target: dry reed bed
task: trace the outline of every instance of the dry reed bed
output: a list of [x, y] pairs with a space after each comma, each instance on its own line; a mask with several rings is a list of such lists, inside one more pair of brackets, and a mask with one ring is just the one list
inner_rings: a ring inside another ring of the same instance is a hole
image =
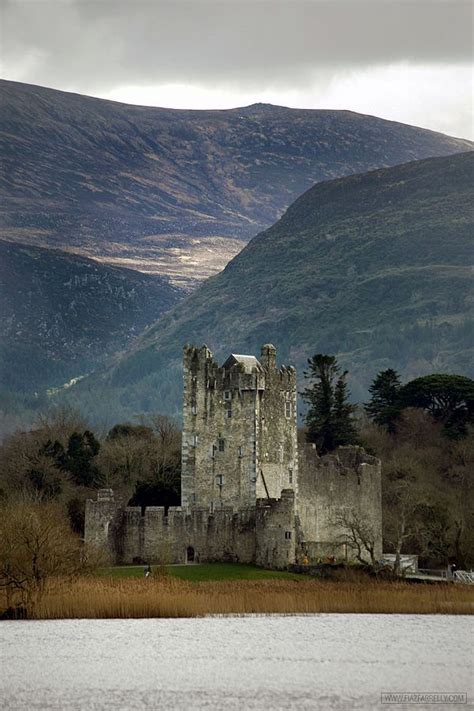
[[474, 610], [474, 590], [468, 586], [440, 584], [436, 585], [415, 585], [402, 582], [373, 581], [355, 582], [344, 582], [308, 580], [299, 581], [281, 580], [206, 582], [193, 583], [177, 579], [170, 576], [147, 579], [130, 579], [85, 578], [70, 582], [55, 581], [46, 592], [32, 616], [38, 619], [89, 618], [129, 618], [196, 617], [216, 614], [281, 613], [353, 613], [472, 614]]

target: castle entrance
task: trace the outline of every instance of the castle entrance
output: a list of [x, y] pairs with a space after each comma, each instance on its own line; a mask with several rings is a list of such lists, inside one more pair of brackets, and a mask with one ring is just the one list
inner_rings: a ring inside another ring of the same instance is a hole
[[186, 563], [191, 563], [195, 562], [195, 551], [193, 547], [189, 546], [186, 551]]

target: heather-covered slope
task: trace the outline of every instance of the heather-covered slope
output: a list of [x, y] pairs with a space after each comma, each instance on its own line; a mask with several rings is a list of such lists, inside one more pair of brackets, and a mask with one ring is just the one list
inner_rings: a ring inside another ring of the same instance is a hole
[[108, 266], [83, 257], [54, 250], [0, 241], [0, 387], [3, 393], [32, 395], [35, 391], [40, 395], [47, 387], [58, 386], [74, 377], [80, 376], [103, 363], [106, 357], [124, 348], [145, 328], [179, 300], [181, 292], [164, 278], [139, 273], [133, 270]]
[[307, 357], [317, 352], [335, 353], [351, 371], [353, 392], [359, 399], [378, 369], [396, 367], [406, 378], [434, 371], [449, 371], [473, 375], [473, 321], [472, 244], [474, 152], [426, 160], [318, 184], [299, 198], [273, 227], [255, 237], [221, 274], [210, 279], [149, 330], [133, 349], [102, 374], [76, 389], [84, 407], [94, 413], [98, 387], [110, 410], [125, 412], [155, 409], [172, 411], [179, 406], [181, 383], [181, 349], [184, 342], [206, 343], [222, 358], [230, 351], [256, 353], [262, 343], [270, 341], [278, 346], [280, 359], [296, 364], [301, 372]]
[[422, 129], [347, 111], [299, 110], [261, 104], [225, 111], [188, 111], [131, 106], [4, 80], [0, 82], [1, 100], [0, 123], [0, 237], [19, 242], [68, 249], [112, 263], [169, 275], [177, 282], [191, 285], [223, 268], [250, 238], [273, 223], [300, 194], [319, 181], [426, 157], [450, 154], [471, 149], [472, 143]]

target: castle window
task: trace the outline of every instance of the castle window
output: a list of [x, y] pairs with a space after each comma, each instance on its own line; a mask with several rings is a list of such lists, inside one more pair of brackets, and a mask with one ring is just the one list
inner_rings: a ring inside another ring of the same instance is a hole
[[197, 406], [196, 404], [192, 404], [191, 409], [192, 414], [195, 415], [197, 412]]
[[223, 438], [219, 438], [218, 443], [218, 448], [219, 452], [224, 452], [225, 450], [225, 441]]
[[198, 436], [199, 435], [195, 434], [193, 436], [193, 446], [196, 447], [198, 443]]
[[290, 540], [292, 536], [291, 535], [291, 531], [286, 531], [285, 534], [285, 539]]
[[214, 458], [217, 451], [217, 446], [218, 445], [214, 444], [212, 446], [212, 452], [211, 456]]
[[226, 390], [225, 392], [224, 390], [224, 400], [229, 401], [231, 400], [231, 392], [230, 390]]
[[241, 458], [243, 457], [243, 448], [244, 447], [240, 446], [238, 448], [238, 457]]
[[217, 475], [216, 477], [216, 481], [218, 486], [221, 487], [224, 485], [224, 475]]
[[293, 470], [291, 469], [288, 470], [288, 475], [289, 483], [292, 484], [293, 482]]
[[292, 409], [291, 402], [287, 401], [285, 403], [285, 416], [286, 418], [290, 418], [292, 413]]
[[231, 418], [232, 416], [232, 411], [230, 403], [227, 404], [226, 416], [227, 418]]

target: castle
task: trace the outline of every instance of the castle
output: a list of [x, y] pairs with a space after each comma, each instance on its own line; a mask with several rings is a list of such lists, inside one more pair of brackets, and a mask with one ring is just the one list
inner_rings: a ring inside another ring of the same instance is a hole
[[268, 344], [262, 347], [260, 360], [251, 355], [231, 354], [220, 367], [207, 347], [184, 347], [183, 375], [184, 379], [182, 450], [181, 507], [146, 507], [128, 507], [115, 500], [113, 490], [99, 490], [96, 501], [88, 500], [86, 506], [85, 541], [108, 549], [117, 562], [142, 561], [168, 563], [231, 561], [250, 563], [273, 568], [283, 568], [304, 558], [311, 560], [329, 557], [348, 560], [354, 559], [356, 553], [345, 523], [351, 515], [361, 522], [373, 541], [375, 553], [380, 558], [382, 551], [381, 463], [358, 447], [341, 447], [332, 454], [319, 457], [312, 445], [299, 447], [297, 437], [297, 396], [296, 373], [294, 367], [277, 367], [275, 346]]

